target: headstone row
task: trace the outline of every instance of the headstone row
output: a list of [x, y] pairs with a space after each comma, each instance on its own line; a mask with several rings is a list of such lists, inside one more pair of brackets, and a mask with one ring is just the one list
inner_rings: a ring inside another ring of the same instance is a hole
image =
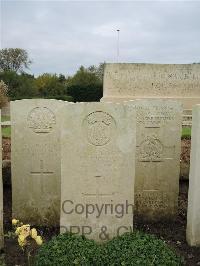
[[133, 224], [133, 208], [143, 218], [149, 220], [170, 219], [174, 217], [177, 211], [179, 180], [180, 145], [181, 135], [181, 118], [182, 112], [180, 104], [169, 100], [151, 100], [131, 101], [123, 104], [111, 103], [79, 103], [73, 104], [61, 101], [39, 99], [16, 101], [11, 103], [12, 145], [12, 179], [13, 201], [13, 216], [25, 221], [40, 225], [57, 225], [60, 219], [61, 231], [68, 230], [88, 234], [88, 237], [101, 241], [101, 233], [106, 236], [111, 237], [132, 228]]

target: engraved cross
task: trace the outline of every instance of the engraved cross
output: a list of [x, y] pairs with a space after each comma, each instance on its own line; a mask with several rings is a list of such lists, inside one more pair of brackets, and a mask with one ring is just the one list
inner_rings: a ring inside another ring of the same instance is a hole
[[103, 197], [112, 196], [116, 193], [104, 193], [100, 192], [99, 187], [101, 186], [99, 182], [99, 179], [101, 183], [102, 179], [101, 181], [102, 176], [95, 176], [96, 184], [96, 193], [83, 193], [82, 192], [83, 196], [88, 197], [92, 197], [96, 198], [98, 202], [99, 202], [99, 200]]
[[33, 175], [37, 175], [43, 177], [47, 175], [51, 175], [55, 172], [50, 171], [46, 170], [48, 171], [44, 170], [44, 161], [42, 160], [40, 160], [40, 170], [38, 171], [31, 171], [32, 176]]

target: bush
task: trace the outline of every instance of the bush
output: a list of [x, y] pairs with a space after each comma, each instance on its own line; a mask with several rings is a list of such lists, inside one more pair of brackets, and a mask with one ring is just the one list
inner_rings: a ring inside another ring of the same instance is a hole
[[60, 265], [58, 266], [75, 265], [86, 265], [84, 266], [94, 265], [100, 256], [100, 247], [94, 241], [85, 239], [84, 237], [73, 234], [67, 233], [68, 234], [63, 234], [56, 237], [52, 238], [52, 240], [45, 244], [40, 248], [39, 253], [36, 257], [36, 264], [34, 265], [41, 266], [55, 266]]
[[101, 79], [96, 72], [90, 72], [92, 71], [84, 68], [85, 67], [80, 67], [80, 68], [74, 76], [70, 78], [66, 81], [67, 87], [67, 94], [73, 97], [74, 101], [77, 102], [91, 102], [100, 101], [100, 100], [103, 96], [103, 84]]
[[82, 236], [74, 235], [69, 233], [63, 234], [53, 238], [53, 239], [41, 247], [37, 256], [36, 257], [36, 266], [56, 266], [79, 265], [89, 266], [90, 265], [98, 266], [103, 265], [107, 266], [112, 265], [112, 266], [123, 265], [149, 265], [176, 266], [184, 264], [182, 258], [176, 255], [174, 251], [172, 250], [162, 241], [153, 236], [138, 232], [127, 233], [108, 242], [102, 245], [97, 244], [93, 240], [89, 240]]
[[75, 102], [96, 102], [100, 101], [100, 100], [103, 96], [102, 89], [100, 85], [94, 85], [92, 84], [87, 86], [77, 85], [73, 85], [69, 87], [68, 88], [67, 93], [73, 98]]

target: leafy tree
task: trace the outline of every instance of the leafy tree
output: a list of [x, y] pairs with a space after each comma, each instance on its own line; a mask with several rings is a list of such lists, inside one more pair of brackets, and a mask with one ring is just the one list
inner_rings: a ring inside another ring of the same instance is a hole
[[32, 98], [37, 97], [38, 94], [37, 93], [35, 81], [34, 76], [24, 73], [20, 74], [20, 75], [13, 71], [6, 71], [4, 72], [0, 72], [0, 80], [3, 80], [8, 86], [8, 95], [10, 99], [15, 100], [13, 99]]
[[58, 82], [64, 83], [66, 80], [65, 76], [63, 74], [59, 74], [58, 80], [60, 81]]
[[8, 101], [7, 96], [8, 88], [6, 84], [1, 80], [0, 83], [0, 108], [2, 108], [7, 102]]
[[90, 71], [90, 72], [95, 74], [99, 79], [100, 80], [103, 82], [103, 77], [104, 71], [105, 61], [104, 63], [100, 63], [99, 66], [97, 66], [93, 65], [88, 67], [88, 71]]
[[81, 66], [80, 68], [75, 75], [67, 80], [67, 90], [68, 94], [72, 96], [75, 102], [79, 102], [84, 101], [82, 102], [89, 101], [87, 102], [95, 101], [99, 101], [103, 95], [103, 88], [102, 81], [93, 69], [92, 70], [92, 71]]
[[23, 72], [24, 68], [27, 69], [32, 62], [31, 61], [26, 50], [18, 48], [6, 48], [0, 50], [0, 67], [1, 71], [6, 71]]
[[36, 82], [37, 89], [40, 96], [45, 97], [59, 98], [59, 96], [63, 96], [67, 94], [67, 91], [66, 86], [64, 82], [65, 78], [63, 75], [58, 77], [56, 74], [52, 75], [52, 74], [45, 73], [37, 77]]

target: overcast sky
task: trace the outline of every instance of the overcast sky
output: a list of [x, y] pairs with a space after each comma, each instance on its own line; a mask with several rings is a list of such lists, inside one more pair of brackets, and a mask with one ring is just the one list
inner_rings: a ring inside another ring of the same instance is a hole
[[37, 75], [44, 72], [57, 73], [62, 73], [66, 75], [72, 74], [82, 65], [87, 66], [101, 62], [116, 62], [117, 58], [117, 34], [116, 30], [120, 28], [120, 53], [119, 62], [170, 63], [187, 63], [200, 62], [200, 1], [179, 1], [175, 2], [171, 1], [148, 1], [144, 2], [128, 1], [55, 1], [13, 1], [7, 0], [2, 2], [1, 11], [1, 48], [12, 47], [17, 47], [26, 49], [33, 61], [30, 72]]

